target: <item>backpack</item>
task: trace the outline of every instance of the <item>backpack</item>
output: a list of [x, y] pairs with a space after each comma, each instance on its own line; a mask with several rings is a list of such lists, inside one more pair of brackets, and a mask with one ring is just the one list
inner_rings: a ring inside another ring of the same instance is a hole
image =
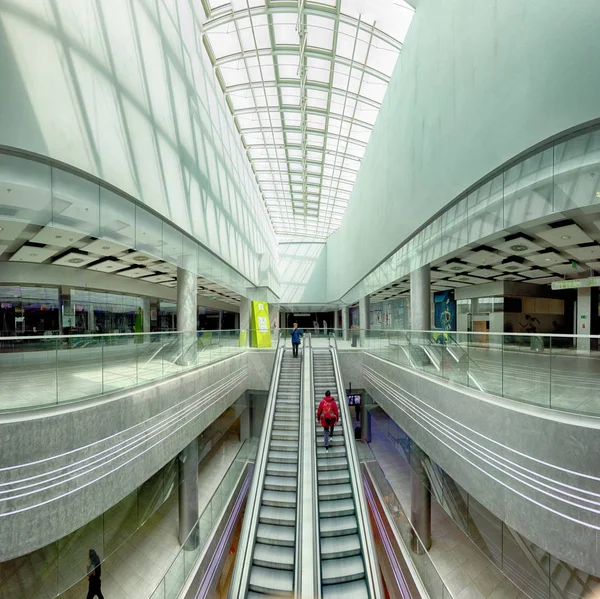
[[327, 401], [324, 408], [322, 413], [322, 417], [325, 423], [329, 426], [333, 425], [337, 422], [337, 418], [334, 409], [334, 401]]

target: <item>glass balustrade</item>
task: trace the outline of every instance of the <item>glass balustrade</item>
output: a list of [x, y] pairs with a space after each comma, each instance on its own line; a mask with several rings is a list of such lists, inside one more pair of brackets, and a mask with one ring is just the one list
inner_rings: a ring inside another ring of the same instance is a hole
[[[255, 331], [240, 330], [201, 331], [194, 332], [170, 332], [115, 334], [26, 336], [0, 337], [0, 377], [3, 383], [0, 393], [0, 411], [22, 410], [50, 406], [108, 394], [162, 379], [221, 360], [247, 350]], [[276, 344], [277, 334], [275, 329], [271, 335], [272, 348]]]
[[338, 349], [366, 351], [392, 362], [474, 389], [505, 398], [553, 409], [593, 415], [600, 415], [600, 399], [595, 389], [600, 378], [600, 336], [498, 333], [484, 332], [422, 331], [371, 329], [367, 330], [355, 328], [331, 331], [338, 339]]

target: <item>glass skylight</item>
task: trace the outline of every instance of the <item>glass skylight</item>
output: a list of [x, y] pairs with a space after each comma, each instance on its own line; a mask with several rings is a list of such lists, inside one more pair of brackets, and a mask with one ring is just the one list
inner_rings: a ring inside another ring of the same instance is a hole
[[325, 239], [340, 225], [380, 106], [414, 11], [402, 0], [202, 0], [204, 40], [242, 139], [276, 232], [280, 238]]

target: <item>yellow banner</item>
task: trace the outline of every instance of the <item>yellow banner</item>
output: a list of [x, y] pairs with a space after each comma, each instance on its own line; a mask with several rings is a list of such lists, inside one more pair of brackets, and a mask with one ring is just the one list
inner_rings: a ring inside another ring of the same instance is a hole
[[271, 347], [270, 323], [269, 316], [269, 307], [267, 302], [256, 301], [252, 301], [251, 312], [252, 313], [251, 320], [252, 327], [251, 342], [251, 347], [264, 348]]

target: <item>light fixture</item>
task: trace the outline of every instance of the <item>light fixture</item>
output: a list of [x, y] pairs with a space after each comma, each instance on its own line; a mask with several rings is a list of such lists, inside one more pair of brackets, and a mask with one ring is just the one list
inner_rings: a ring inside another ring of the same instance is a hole
[[85, 261], [81, 258], [71, 258], [73, 259], [69, 259], [68, 262], [74, 264], [80, 264], [84, 262]]
[[141, 262], [147, 261], [149, 259], [145, 256], [135, 256], [133, 259], [134, 261]]
[[512, 245], [509, 249], [516, 252], [522, 252], [527, 250], [528, 248], [529, 247], [523, 244], [517, 244], [516, 245]]
[[105, 250], [110, 250], [111, 248], [111, 246], [102, 246], [102, 249]]
[[597, 191], [595, 195], [596, 195], [596, 197], [600, 198], [600, 191]]
[[570, 239], [571, 237], [568, 235], [563, 235], [562, 234], [561, 239], [566, 240]]
[[550, 262], [552, 260], [549, 258], [545, 258], [546, 263], [547, 262]]

